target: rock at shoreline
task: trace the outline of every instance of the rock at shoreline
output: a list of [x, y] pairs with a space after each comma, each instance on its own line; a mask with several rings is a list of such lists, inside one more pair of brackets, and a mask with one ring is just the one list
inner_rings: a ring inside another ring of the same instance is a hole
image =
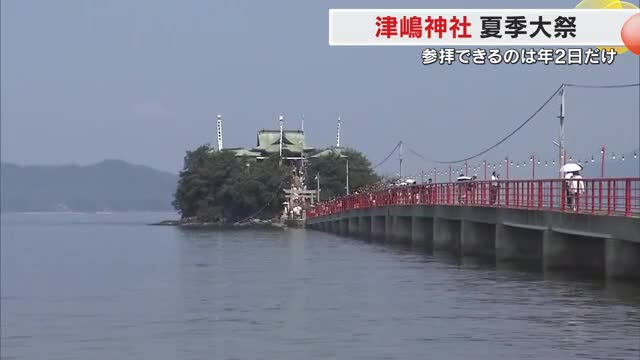
[[161, 226], [178, 226], [182, 224], [181, 220], [164, 220], [157, 223], [154, 223], [148, 225]]

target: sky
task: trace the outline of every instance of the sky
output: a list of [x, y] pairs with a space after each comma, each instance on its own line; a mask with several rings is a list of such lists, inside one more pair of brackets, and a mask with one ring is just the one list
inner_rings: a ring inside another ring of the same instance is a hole
[[[342, 118], [342, 144], [363, 151], [375, 165], [400, 141], [427, 158], [445, 160], [463, 158], [496, 143], [533, 113], [563, 82], [585, 84], [615, 84], [640, 82], [640, 57], [629, 53], [619, 56], [613, 65], [580, 66], [510, 65], [486, 66], [460, 65], [421, 65], [421, 47], [329, 47], [328, 42], [328, 9], [334, 8], [475, 8], [478, 0], [416, 1], [324, 1], [136, 0], [96, 1], [1, 0], [1, 159], [20, 164], [90, 164], [106, 159], [120, 159], [172, 172], [180, 170], [185, 151], [207, 142], [216, 144], [215, 115], [222, 114], [225, 147], [254, 147], [258, 129], [278, 127], [278, 115], [285, 115], [285, 127], [298, 129], [304, 113], [308, 145], [322, 148], [335, 144], [336, 118]], [[566, 135], [568, 152], [578, 158], [592, 158], [605, 143], [609, 152], [626, 153], [640, 147], [640, 94], [637, 88], [613, 90], [569, 89], [566, 94]], [[474, 162], [529, 158], [531, 154], [551, 162], [557, 152], [559, 98], [555, 99], [527, 126], [508, 141]], [[505, 1], [482, 1], [482, 8], [574, 8], [578, 1], [552, 0]], [[405, 149], [405, 174], [433, 168], [434, 164], [418, 158]], [[382, 173], [398, 172], [397, 155], [377, 169]]]

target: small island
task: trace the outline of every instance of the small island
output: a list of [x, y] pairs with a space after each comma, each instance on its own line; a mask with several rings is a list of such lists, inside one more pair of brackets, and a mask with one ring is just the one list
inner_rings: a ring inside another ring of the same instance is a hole
[[178, 220], [167, 220], [153, 225], [167, 225], [191, 228], [283, 227], [288, 219], [304, 220], [304, 211], [319, 200], [325, 200], [347, 194], [347, 184], [353, 190], [379, 181], [368, 159], [361, 152], [340, 146], [318, 149], [305, 147], [304, 132], [300, 130], [261, 130], [258, 134], [258, 145], [252, 149], [234, 148], [215, 149], [207, 143], [191, 151], [187, 151], [174, 196], [173, 205], [182, 217]]

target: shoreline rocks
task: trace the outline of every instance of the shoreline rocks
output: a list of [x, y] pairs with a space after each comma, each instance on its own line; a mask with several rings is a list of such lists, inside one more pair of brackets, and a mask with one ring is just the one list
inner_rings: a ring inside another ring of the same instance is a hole
[[157, 226], [176, 226], [181, 225], [181, 220], [164, 220], [157, 223], [152, 223], [148, 225]]
[[273, 220], [268, 220], [252, 219], [242, 222], [231, 223], [215, 222], [203, 222], [192, 219], [182, 219], [178, 220], [165, 220], [155, 223], [148, 224], [152, 226], [174, 226], [186, 229], [235, 229], [258, 228], [283, 228], [287, 226], [281, 222]]

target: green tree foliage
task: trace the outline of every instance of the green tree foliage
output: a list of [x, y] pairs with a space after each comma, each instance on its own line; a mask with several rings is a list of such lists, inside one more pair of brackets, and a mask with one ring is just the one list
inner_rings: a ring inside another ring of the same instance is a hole
[[361, 153], [352, 149], [345, 149], [341, 156], [336, 153], [329, 155], [310, 159], [307, 169], [307, 176], [306, 181], [309, 189], [316, 189], [316, 183], [315, 177], [318, 173], [320, 177], [321, 199], [326, 199], [339, 196], [346, 194], [346, 160], [348, 157], [349, 163], [349, 185], [352, 192], [362, 187], [378, 182], [380, 178], [374, 171], [368, 159]]
[[234, 222], [253, 216], [265, 218], [272, 217], [278, 213], [284, 200], [283, 188], [289, 185], [291, 171], [286, 165], [279, 165], [279, 159], [275, 157], [256, 162], [236, 158], [232, 152], [228, 151], [214, 152], [209, 145], [204, 145], [192, 151], [188, 151], [185, 157], [183, 169], [180, 173], [178, 183], [173, 202], [174, 208], [180, 212], [183, 218], [189, 218], [196, 217], [199, 221], [216, 222]]

